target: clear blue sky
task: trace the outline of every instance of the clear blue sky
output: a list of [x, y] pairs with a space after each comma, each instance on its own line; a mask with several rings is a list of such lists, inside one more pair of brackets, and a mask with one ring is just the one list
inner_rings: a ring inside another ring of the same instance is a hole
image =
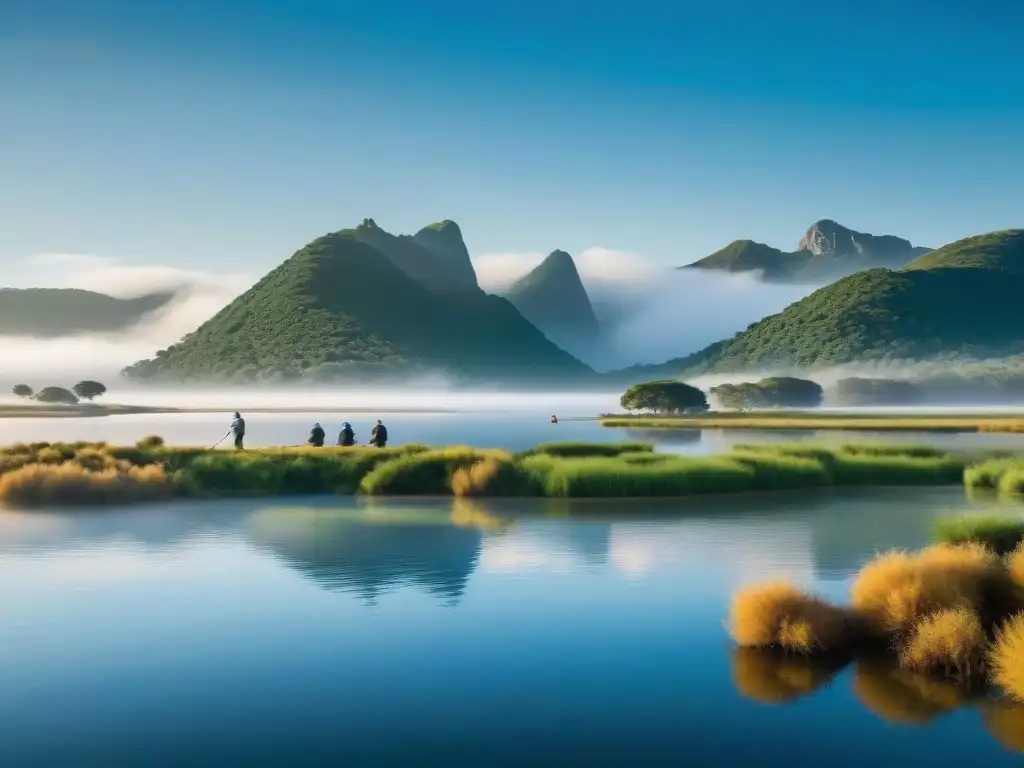
[[743, 236], [791, 248], [807, 225], [826, 216], [866, 232], [898, 234], [928, 246], [987, 230], [1024, 225], [1024, 8], [1017, 2], [719, 0], [696, 2], [525, 0], [359, 0], [219, 0], [6, 0], [0, 4], [0, 263], [8, 272], [19, 258], [43, 251], [89, 253], [178, 266], [263, 271], [315, 236], [372, 217], [391, 231], [413, 231], [429, 221], [452, 217], [462, 225], [472, 252], [578, 250], [593, 245], [636, 251], [670, 264], [686, 263]]

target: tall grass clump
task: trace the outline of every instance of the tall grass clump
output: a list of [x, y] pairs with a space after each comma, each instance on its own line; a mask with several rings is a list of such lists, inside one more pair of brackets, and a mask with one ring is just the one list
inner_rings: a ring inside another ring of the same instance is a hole
[[1008, 458], [998, 458], [974, 464], [965, 468], [963, 475], [963, 482], [966, 487], [978, 489], [990, 489], [994, 490], [999, 488], [1001, 479], [1006, 472], [1020, 466], [1019, 460]]
[[1013, 583], [1020, 589], [1024, 590], [1024, 541], [1016, 549], [1007, 555], [1006, 561], [1008, 574]]
[[539, 489], [539, 484], [533, 481], [532, 476], [521, 468], [518, 462], [510, 456], [494, 455], [475, 462], [471, 465], [458, 467], [451, 476], [451, 491], [455, 497], [484, 496], [519, 496], [534, 495]]
[[554, 457], [569, 458], [602, 457], [617, 457], [625, 454], [644, 453], [653, 453], [653, 445], [648, 443], [636, 442], [602, 443], [588, 443], [567, 441], [543, 443], [519, 454], [521, 456], [545, 455]]
[[1024, 465], [1019, 465], [1007, 468], [1000, 477], [998, 483], [998, 490], [1000, 494], [1015, 496], [1024, 495]]
[[506, 452], [497, 450], [485, 450], [467, 447], [454, 447], [427, 451], [404, 456], [378, 465], [363, 478], [359, 486], [359, 491], [369, 495], [447, 495], [452, 493], [452, 479], [457, 470], [471, 467], [475, 464], [489, 458], [511, 458]]
[[981, 544], [999, 555], [1007, 555], [1017, 548], [1024, 540], [1024, 518], [1004, 516], [967, 516], [963, 517], [939, 519], [934, 525], [936, 537], [944, 543], [953, 544], [972, 543]]
[[918, 457], [902, 455], [880, 455], [840, 452], [836, 457], [833, 472], [835, 484], [847, 486], [925, 485], [957, 484], [961, 480], [964, 467], [963, 461], [953, 457]]
[[851, 638], [851, 628], [844, 611], [816, 597], [808, 595], [786, 581], [777, 581], [744, 589], [733, 597], [729, 618], [729, 630], [734, 640], [741, 646], [752, 648], [772, 648], [804, 654], [833, 652], [846, 646]]
[[992, 671], [991, 676], [993, 681], [1009, 694], [1019, 701], [1024, 702], [1024, 611], [1008, 619], [998, 630], [988, 660]]
[[31, 464], [3, 474], [0, 478], [0, 503], [20, 507], [128, 504], [165, 499], [171, 496], [172, 488], [164, 471], [160, 466], [110, 468], [91, 472], [73, 461], [58, 465]]
[[926, 616], [913, 626], [904, 644], [899, 648], [898, 655], [899, 664], [906, 669], [927, 674], [940, 673], [960, 679], [967, 680], [981, 671], [987, 646], [987, 638], [978, 615], [967, 606], [937, 611]]
[[794, 455], [736, 451], [729, 455], [730, 459], [753, 470], [753, 487], [759, 490], [786, 490], [817, 487], [828, 485], [831, 481], [830, 472], [820, 460], [811, 456], [806, 457]]
[[674, 458], [667, 461], [642, 464], [627, 462], [617, 458], [584, 458], [580, 459], [555, 459], [545, 465], [537, 462], [525, 462], [528, 470], [536, 473], [543, 495], [557, 497], [627, 498], [632, 497], [682, 496], [691, 494], [732, 492], [750, 490], [753, 486], [754, 473], [751, 468], [727, 459], [709, 458]]
[[974, 611], [985, 620], [1006, 603], [1013, 589], [1002, 561], [992, 552], [981, 545], [969, 543], [958, 545], [941, 544], [932, 546], [914, 554], [896, 551], [881, 555], [862, 568], [851, 588], [852, 607], [863, 631], [873, 638], [894, 640], [899, 644], [904, 643], [919, 622], [932, 613], [948, 609], [966, 608]]

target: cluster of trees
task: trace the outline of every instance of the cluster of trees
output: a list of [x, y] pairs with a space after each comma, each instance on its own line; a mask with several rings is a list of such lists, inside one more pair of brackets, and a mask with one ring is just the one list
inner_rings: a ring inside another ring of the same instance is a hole
[[13, 394], [19, 397], [49, 404], [65, 404], [72, 405], [77, 404], [81, 399], [90, 401], [105, 394], [107, 390], [104, 384], [90, 380], [83, 380], [74, 385], [70, 390], [62, 387], [52, 386], [43, 388], [37, 392], [27, 384], [16, 384], [12, 390]]
[[662, 380], [643, 383], [629, 387], [620, 398], [620, 406], [627, 410], [642, 410], [663, 413], [703, 412], [709, 409], [707, 398], [704, 392], [697, 388], [676, 380]]
[[[811, 408], [820, 406], [823, 399], [823, 387], [812, 381], [789, 377], [770, 377], [753, 383], [725, 384], [710, 388], [709, 393], [723, 409], [742, 410], [757, 408]], [[620, 406], [627, 410], [637, 410], [671, 414], [692, 412], [697, 413], [709, 410], [708, 395], [700, 389], [677, 380], [660, 380], [633, 385], [620, 397]]]
[[822, 387], [813, 381], [791, 377], [769, 377], [756, 382], [748, 382], [736, 384], [724, 384], [710, 388], [709, 392], [723, 408], [730, 410], [745, 410], [761, 408], [812, 408], [821, 406], [824, 395]]

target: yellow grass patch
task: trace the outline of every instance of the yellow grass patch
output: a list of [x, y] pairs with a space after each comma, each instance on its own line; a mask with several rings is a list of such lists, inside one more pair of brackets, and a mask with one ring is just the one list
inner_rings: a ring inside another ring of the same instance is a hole
[[776, 648], [807, 654], [831, 651], [843, 647], [849, 640], [849, 624], [843, 611], [816, 597], [808, 595], [787, 581], [782, 580], [743, 589], [734, 595], [731, 606], [729, 622], [730, 633], [739, 645], [754, 648]]

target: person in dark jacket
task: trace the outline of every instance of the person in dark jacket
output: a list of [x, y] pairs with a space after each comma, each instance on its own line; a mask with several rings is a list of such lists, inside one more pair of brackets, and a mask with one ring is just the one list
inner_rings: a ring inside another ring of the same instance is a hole
[[355, 434], [353, 429], [348, 422], [344, 422], [338, 438], [338, 445], [341, 446], [350, 447], [355, 445]]
[[388, 439], [388, 434], [387, 429], [383, 424], [381, 420], [378, 420], [371, 432], [371, 437], [370, 444], [380, 448], [385, 447]]
[[316, 423], [310, 433], [307, 443], [314, 447], [323, 447], [325, 439], [325, 432], [319, 423]]
[[230, 428], [230, 432], [234, 438], [234, 447], [238, 450], [244, 450], [244, 444], [243, 446], [246, 426], [244, 420], [238, 412], [234, 412]]

